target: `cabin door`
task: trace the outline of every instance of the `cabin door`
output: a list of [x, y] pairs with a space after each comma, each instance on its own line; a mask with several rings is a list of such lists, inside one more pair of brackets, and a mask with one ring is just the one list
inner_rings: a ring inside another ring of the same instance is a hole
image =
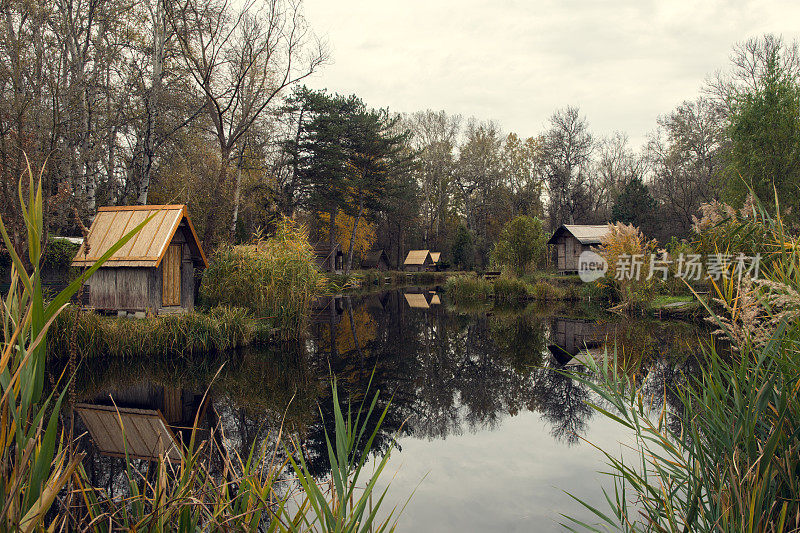
[[165, 257], [163, 263], [162, 282], [163, 280], [162, 297], [162, 302], [163, 306], [179, 306], [181, 303], [181, 274], [182, 246], [179, 244], [169, 246]]

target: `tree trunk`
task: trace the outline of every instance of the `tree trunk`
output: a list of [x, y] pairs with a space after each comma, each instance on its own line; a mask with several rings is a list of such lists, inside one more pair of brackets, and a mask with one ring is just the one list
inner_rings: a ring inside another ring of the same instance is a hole
[[[219, 220], [218, 215], [220, 209], [209, 208], [205, 218], [206, 224], [203, 233], [203, 237], [202, 241], [203, 247], [207, 250], [211, 249], [213, 242], [215, 230], [217, 224]], [[229, 163], [230, 152], [222, 154], [220, 170], [215, 188], [211, 198], [214, 199], [220, 199], [224, 186], [224, 184], [227, 179], [227, 167]]]
[[160, 117], [161, 94], [166, 33], [163, 0], [157, 0], [153, 26], [154, 31], [153, 42], [151, 88], [147, 104], [148, 112], [146, 129], [144, 134], [142, 170], [139, 180], [139, 193], [136, 202], [141, 205], [147, 204], [149, 189], [150, 176], [153, 163], [155, 148], [155, 133]]
[[[241, 151], [238, 159], [233, 198], [233, 209], [231, 225], [229, 229], [230, 241], [235, 242], [236, 225], [237, 227], [239, 209], [240, 205], [242, 173], [243, 155]], [[241, 150], [244, 151], [244, 145]]]
[[354, 314], [352, 309], [352, 305], [350, 296], [349, 295], [345, 297], [346, 299], [348, 315], [355, 346], [360, 359], [363, 364], [364, 360], [364, 357], [357, 334], [357, 330], [354, 318]]
[[334, 205], [329, 213], [330, 222], [329, 229], [329, 255], [327, 259], [330, 265], [330, 271], [335, 273], [336, 269], [335, 259], [336, 257], [335, 253], [336, 230], [335, 220], [338, 212], [338, 207]]

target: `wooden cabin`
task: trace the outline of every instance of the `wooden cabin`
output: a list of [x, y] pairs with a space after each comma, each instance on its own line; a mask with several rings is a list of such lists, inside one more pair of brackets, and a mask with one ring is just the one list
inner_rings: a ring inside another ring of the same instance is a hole
[[146, 380], [105, 391], [85, 402], [77, 403], [74, 408], [85, 428], [101, 455], [124, 458], [127, 454], [131, 458], [157, 462], [161, 456], [168, 462], [179, 463], [181, 459], [181, 449], [192, 437], [191, 429], [194, 425], [195, 417], [199, 416], [195, 437], [199, 439], [210, 437], [210, 429], [215, 426], [216, 419], [213, 409], [207, 409], [209, 403], [204, 394], [169, 385], [158, 385]]
[[388, 256], [383, 249], [378, 250], [373, 250], [368, 252], [362, 262], [362, 269], [374, 269], [382, 271], [386, 271], [389, 270], [389, 260]]
[[333, 249], [328, 242], [319, 241], [313, 246], [317, 264], [322, 271], [340, 274], [344, 269], [344, 255], [340, 243], [334, 243]]
[[421, 293], [405, 293], [404, 296], [406, 301], [410, 308], [423, 309], [427, 309], [431, 307], [425, 295]]
[[417, 272], [434, 270], [435, 266], [429, 250], [410, 250], [407, 255], [404, 262], [404, 270]]
[[118, 240], [152, 215], [148, 223], [122, 247], [113, 254], [88, 280], [88, 305], [96, 310], [153, 314], [191, 311], [195, 307], [196, 273], [207, 266], [206, 258], [187, 212], [186, 205], [100, 207], [86, 238], [72, 262], [73, 267], [89, 267], [110, 249]]
[[591, 250], [592, 247], [600, 244], [601, 240], [609, 231], [607, 225], [561, 225], [554, 233], [547, 243], [556, 247], [557, 253], [557, 268], [560, 273], [578, 272], [578, 258], [582, 252]]
[[603, 332], [596, 321], [568, 318], [555, 318], [551, 326], [554, 344], [547, 346], [558, 363], [563, 366], [575, 366], [582, 365], [586, 366], [590, 359], [603, 352]]
[[441, 257], [441, 252], [430, 252], [431, 260], [433, 264], [434, 270], [439, 271], [441, 267], [440, 261]]

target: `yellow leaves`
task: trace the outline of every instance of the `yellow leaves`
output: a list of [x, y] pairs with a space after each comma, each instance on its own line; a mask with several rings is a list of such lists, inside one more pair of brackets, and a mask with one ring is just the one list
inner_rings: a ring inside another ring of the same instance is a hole
[[[355, 239], [353, 247], [355, 254], [363, 254], [372, 249], [376, 239], [375, 230], [375, 224], [370, 223], [362, 217], [359, 221]], [[346, 254], [349, 251], [351, 234], [355, 223], [355, 218], [345, 213], [339, 213], [336, 217], [336, 240]], [[328, 213], [319, 213], [319, 218], [324, 228], [329, 224], [330, 217]]]

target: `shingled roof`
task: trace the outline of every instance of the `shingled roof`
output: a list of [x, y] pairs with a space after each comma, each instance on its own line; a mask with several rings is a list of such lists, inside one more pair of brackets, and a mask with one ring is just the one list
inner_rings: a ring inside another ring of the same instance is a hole
[[582, 244], [588, 245], [599, 244], [604, 236], [609, 233], [608, 225], [605, 224], [601, 225], [562, 225], [555, 231], [552, 237], [548, 240], [547, 244], [554, 244], [559, 237], [566, 232], [572, 235]]
[[424, 265], [430, 254], [429, 250], [413, 250], [409, 251], [403, 265], [409, 266]]
[[[81, 246], [72, 262], [72, 266], [82, 267], [91, 265], [111, 248], [118, 240], [152, 215], [154, 215], [145, 226], [104, 263], [104, 267], [158, 267], [168, 247], [180, 225], [185, 219], [188, 230], [186, 235], [193, 257], [207, 266], [207, 261], [190, 219], [185, 205], [146, 205], [135, 206], [101, 207], [95, 217], [86, 240]], [[89, 249], [88, 255], [84, 255], [84, 250], [88, 243]]]
[[388, 256], [382, 248], [377, 250], [372, 250], [366, 253], [365, 257], [362, 262], [362, 266], [366, 268], [373, 268], [377, 266], [382, 258], [388, 264], [389, 261]]
[[171, 462], [180, 462], [181, 458], [178, 440], [168, 425], [160, 411], [154, 410], [83, 404], [76, 404], [75, 409], [80, 415], [100, 452], [108, 456], [123, 457], [128, 456], [135, 459], [158, 460], [160, 456]]

